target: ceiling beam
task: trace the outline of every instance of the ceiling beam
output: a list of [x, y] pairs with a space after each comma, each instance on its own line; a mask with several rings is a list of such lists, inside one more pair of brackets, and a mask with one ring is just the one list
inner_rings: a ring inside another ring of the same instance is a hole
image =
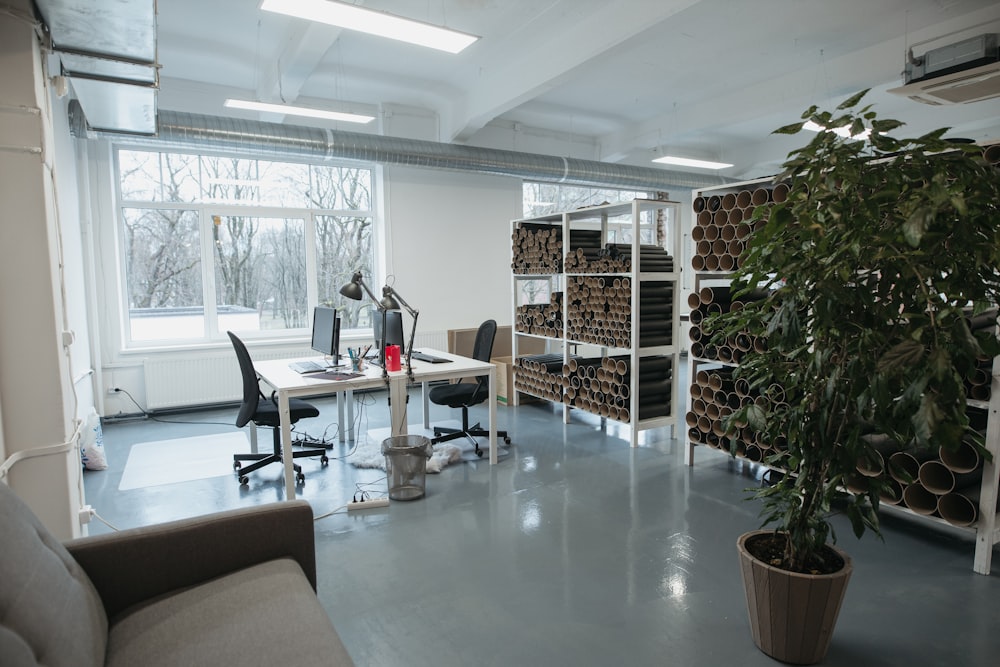
[[[637, 0], [629, 3], [608, 3], [575, 23], [528, 47], [520, 49], [512, 55], [509, 50], [497, 54], [485, 64], [477, 65], [481, 74], [460, 99], [442, 114], [443, 137], [447, 141], [465, 141], [496, 117], [552, 88], [579, 68], [633, 37], [652, 28], [700, 0]], [[599, 94], [600, 82], [595, 82], [595, 94]]]
[[[299, 96], [303, 87], [321, 64], [325, 55], [337, 41], [342, 31], [328, 25], [305, 21], [295, 21], [290, 23], [282, 51], [269, 66], [262, 66], [256, 92], [259, 101], [282, 104], [292, 104]], [[285, 115], [279, 114], [261, 113], [261, 120], [281, 123]]]

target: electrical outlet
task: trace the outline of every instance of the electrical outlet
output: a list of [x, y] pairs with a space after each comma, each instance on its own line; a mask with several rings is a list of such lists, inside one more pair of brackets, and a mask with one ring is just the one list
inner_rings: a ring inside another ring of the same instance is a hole
[[114, 395], [121, 392], [120, 388], [116, 387], [109, 387], [107, 391], [108, 395]]
[[85, 524], [89, 523], [91, 519], [94, 515], [95, 511], [91, 505], [86, 505], [79, 509], [78, 515], [80, 524]]
[[349, 511], [387, 507], [389, 506], [389, 498], [374, 498], [370, 499], [350, 502], [347, 507]]

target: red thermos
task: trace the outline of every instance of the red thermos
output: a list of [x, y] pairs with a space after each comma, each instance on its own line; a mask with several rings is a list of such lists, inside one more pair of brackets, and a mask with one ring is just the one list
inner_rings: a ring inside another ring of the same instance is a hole
[[401, 371], [401, 351], [399, 345], [387, 345], [385, 349], [386, 371]]

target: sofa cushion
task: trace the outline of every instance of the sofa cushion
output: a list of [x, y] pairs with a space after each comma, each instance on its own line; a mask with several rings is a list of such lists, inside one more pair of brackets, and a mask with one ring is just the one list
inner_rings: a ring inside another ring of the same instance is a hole
[[292, 559], [278, 559], [235, 572], [196, 586], [131, 607], [112, 620], [108, 640], [107, 667], [142, 667], [245, 665], [337, 666], [353, 664], [301, 568]]
[[89, 578], [61, 544], [48, 532], [23, 501], [4, 484], [0, 483], [0, 610], [0, 654], [4, 667], [26, 667], [38, 665], [49, 667], [96, 667], [104, 664], [107, 633], [107, 620], [101, 600]]

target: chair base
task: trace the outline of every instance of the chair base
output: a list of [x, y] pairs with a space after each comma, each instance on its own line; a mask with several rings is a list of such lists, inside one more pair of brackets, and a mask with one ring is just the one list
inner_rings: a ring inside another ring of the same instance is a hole
[[[240, 484], [245, 486], [249, 481], [248, 474], [273, 463], [283, 463], [280, 443], [277, 436], [273, 453], [242, 453], [233, 455], [234, 462], [233, 466]], [[292, 452], [292, 458], [313, 457], [320, 456], [321, 465], [326, 466], [329, 460], [324, 449], [304, 449]], [[293, 468], [297, 483], [302, 483], [306, 479], [301, 466], [293, 462]], [[254, 461], [249, 465], [245, 467], [240, 464], [244, 461]]]
[[[462, 437], [466, 437], [473, 443], [476, 455], [482, 458], [483, 452], [480, 448], [479, 443], [476, 437], [489, 437], [489, 431], [484, 429], [478, 423], [471, 427], [465, 426], [461, 429], [457, 429], [445, 427], [433, 427], [434, 437], [431, 441], [432, 444], [454, 440]], [[505, 444], [510, 444], [510, 439], [506, 431], [497, 430], [496, 434], [497, 438], [502, 438]]]

